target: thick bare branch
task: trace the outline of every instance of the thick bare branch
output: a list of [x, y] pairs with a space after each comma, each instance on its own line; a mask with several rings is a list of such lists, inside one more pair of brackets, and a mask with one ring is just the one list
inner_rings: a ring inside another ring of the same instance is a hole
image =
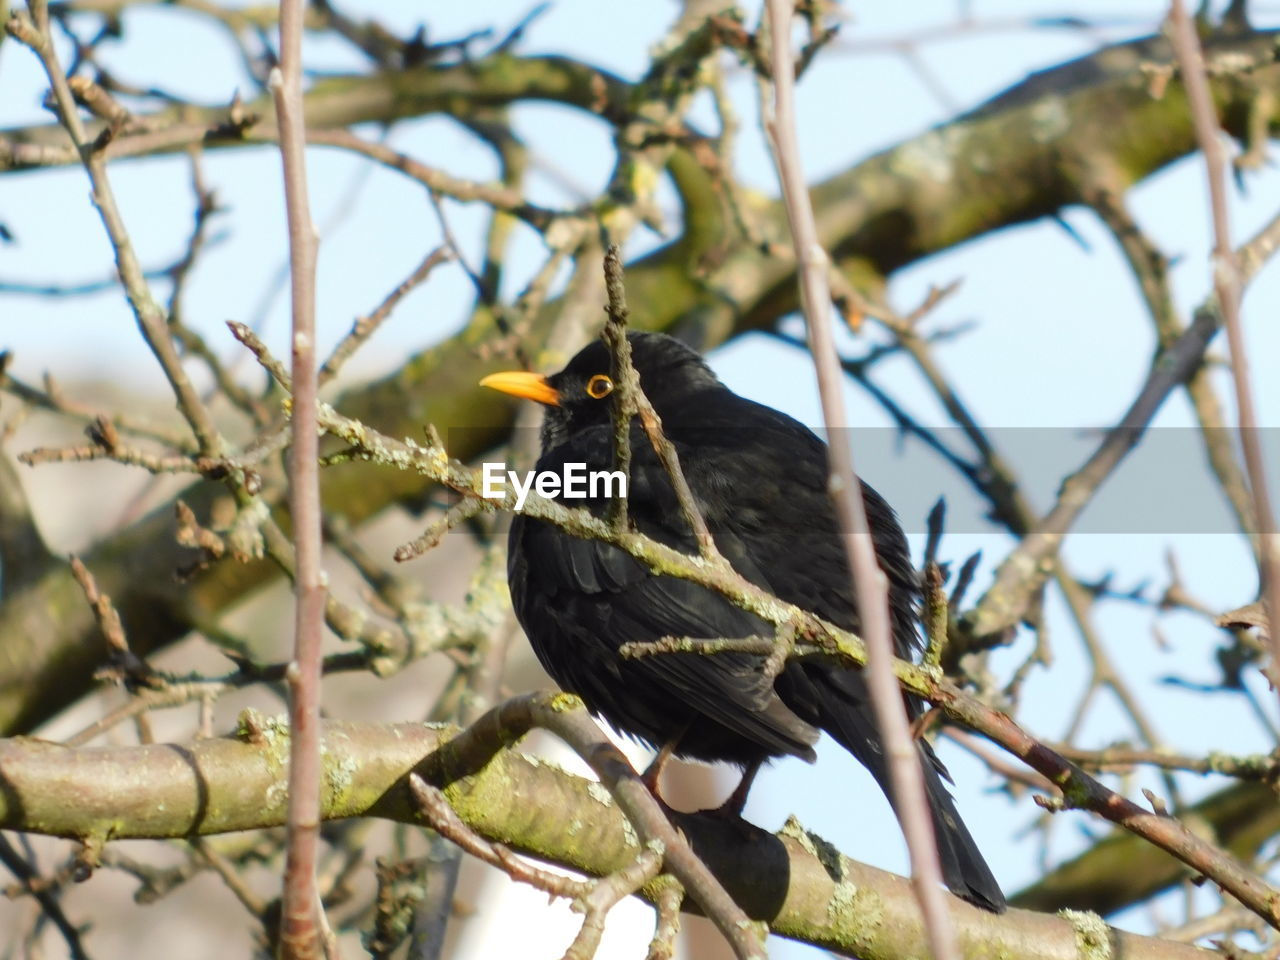
[[[33, 739], [0, 740], [0, 827], [74, 837], [110, 832], [116, 839], [201, 836], [284, 824], [288, 730], [281, 722], [258, 717], [245, 720], [241, 737], [181, 744], [75, 749]], [[828, 843], [791, 820], [777, 835], [707, 816], [675, 814], [675, 823], [751, 917], [769, 922], [772, 932], [871, 960], [892, 960], [925, 953], [927, 943], [909, 881], [845, 858]], [[434, 782], [470, 829], [521, 851], [597, 876], [610, 875], [635, 860], [638, 847], [619, 806], [599, 800], [600, 787], [518, 753], [504, 750], [484, 769], [454, 782]], [[390, 726], [326, 723], [325, 728], [323, 817], [379, 816], [414, 824], [420, 818], [408, 787], [408, 776], [457, 729], [408, 724]], [[1191, 946], [1119, 932], [1089, 913], [1058, 916], [1014, 910], [1000, 917], [948, 898], [963, 958], [989, 958], [991, 942], [1026, 960], [1077, 960], [1082, 938], [1133, 960], [1210, 960], [1212, 953]]]

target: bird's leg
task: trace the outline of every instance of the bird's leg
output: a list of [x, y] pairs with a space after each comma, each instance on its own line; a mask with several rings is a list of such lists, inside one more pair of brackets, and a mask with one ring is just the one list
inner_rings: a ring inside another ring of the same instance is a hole
[[723, 804], [719, 807], [707, 812], [711, 815], [727, 819], [740, 819], [751, 787], [756, 776], [764, 761], [756, 761], [745, 768], [739, 783]]

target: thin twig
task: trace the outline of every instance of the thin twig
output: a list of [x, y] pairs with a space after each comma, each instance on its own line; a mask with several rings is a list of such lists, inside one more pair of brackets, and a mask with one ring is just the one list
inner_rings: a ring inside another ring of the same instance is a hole
[[1074, 472], [1063, 480], [1055, 505], [1002, 562], [990, 587], [975, 607], [964, 616], [965, 625], [974, 636], [984, 638], [997, 635], [1017, 623], [1028, 608], [1033, 596], [1054, 568], [1053, 561], [1069, 529], [1100, 487], [1138, 443], [1165, 400], [1203, 361], [1205, 351], [1218, 329], [1218, 320], [1207, 311], [1198, 311], [1190, 327], [1173, 343], [1159, 352], [1149, 368], [1147, 379], [1121, 420], [1109, 430], [1093, 454]]
[[1008, 761], [1002, 756], [989, 749], [986, 743], [981, 738], [954, 726], [946, 725], [943, 732], [947, 737], [983, 762], [990, 770], [1006, 780], [1005, 790], [1011, 792], [1015, 784], [1047, 792], [1056, 796], [1059, 792], [1053, 783], [1043, 776], [1032, 770], [1027, 770]]
[[[1151, 749], [1156, 750], [1163, 748], [1163, 741], [1132, 691], [1122, 672], [1116, 669], [1091, 619], [1092, 599], [1086, 590], [1059, 565], [1055, 579], [1067, 603], [1087, 652], [1092, 668], [1089, 687], [1107, 687], [1130, 718], [1138, 734]], [[1181, 807], [1181, 794], [1176, 781], [1166, 769], [1160, 772], [1166, 793], [1177, 809]], [[1083, 700], [1082, 710], [1077, 722], [1083, 722]]]
[[548, 730], [574, 750], [591, 768], [616, 801], [646, 846], [659, 845], [665, 868], [674, 875], [723, 934], [739, 960], [765, 960], [762, 931], [751, 922], [689, 845], [619, 749], [600, 732], [577, 696], [541, 693], [515, 698], [490, 711], [425, 761], [424, 766], [436, 783], [448, 783], [482, 768], [497, 752], [537, 726]]
[[64, 913], [55, 890], [41, 888], [39, 874], [11, 845], [6, 837], [0, 834], [0, 860], [18, 881], [22, 888], [30, 892], [44, 913], [58, 930], [66, 942], [71, 960], [89, 960], [80, 938], [80, 932]]
[[[628, 313], [619, 247], [612, 243], [607, 247], [603, 261], [606, 294], [608, 299], [606, 310], [607, 318], [602, 336], [610, 352], [614, 398], [612, 402], [613, 438], [613, 467], [622, 474], [622, 490], [630, 487], [632, 453], [630, 440], [632, 419], [637, 411], [636, 395], [641, 387], [631, 359], [631, 347], [627, 335]], [[608, 507], [608, 520], [621, 530], [628, 526], [628, 497], [613, 497]]]
[[1202, 757], [1183, 755], [1164, 749], [1137, 750], [1124, 746], [1115, 746], [1098, 749], [1083, 749], [1064, 744], [1054, 744], [1054, 749], [1064, 757], [1088, 769], [1103, 772], [1123, 772], [1137, 766], [1150, 766], [1169, 771], [1185, 771], [1203, 775], [1218, 774], [1242, 780], [1267, 781], [1275, 779], [1280, 769], [1280, 758], [1275, 754], [1232, 755], [1214, 752]]
[[645, 960], [672, 960], [675, 950], [675, 939], [680, 930], [680, 910], [684, 897], [684, 892], [678, 881], [673, 877], [667, 875], [657, 879], [660, 886], [655, 896], [656, 923], [655, 930]]
[[326, 588], [321, 556], [322, 537], [319, 492], [317, 411], [318, 389], [315, 334], [315, 278], [318, 238], [310, 214], [305, 164], [305, 129], [302, 94], [302, 34], [305, 5], [301, 0], [282, 0], [280, 7], [280, 66], [271, 71], [269, 82], [279, 126], [289, 238], [292, 305], [291, 367], [293, 400], [289, 491], [295, 549], [295, 649], [286, 677], [290, 693], [291, 726], [288, 813], [288, 839], [281, 915], [280, 948], [284, 960], [308, 960], [330, 953], [316, 879], [320, 817], [320, 685]]
[[[1106, 180], [1109, 169], [1097, 175], [1100, 181], [1086, 195], [1091, 206], [1116, 239], [1136, 279], [1162, 345], [1172, 343], [1186, 328], [1177, 308], [1170, 279], [1170, 261], [1143, 230], [1127, 208], [1120, 187]], [[1198, 422], [1208, 461], [1242, 531], [1251, 535], [1256, 526], [1248, 488], [1239, 466], [1209, 366], [1201, 366], [1193, 371], [1186, 381], [1185, 388]], [[1260, 545], [1254, 540], [1255, 556]]]
[[953, 925], [944, 894], [936, 838], [928, 804], [919, 749], [913, 741], [903, 699], [892, 669], [894, 654], [886, 575], [879, 567], [854, 464], [844, 412], [841, 370], [830, 319], [829, 258], [820, 243], [801, 160], [796, 125], [791, 28], [794, 6], [791, 0], [767, 0], [766, 7], [772, 45], [773, 116], [766, 122], [796, 250], [803, 307], [816, 369], [829, 445], [829, 486], [848, 556], [863, 637], [868, 650], [867, 681], [891, 778], [894, 806], [908, 844], [913, 878], [935, 960], [955, 960], [959, 957]]
[[457, 526], [467, 522], [481, 513], [484, 505], [474, 500], [463, 499], [449, 508], [443, 515], [432, 522], [420, 536], [396, 549], [392, 558], [398, 562], [404, 562], [417, 558], [440, 544], [446, 534]]
[[129, 653], [129, 647], [119, 615], [109, 597], [98, 589], [96, 581], [79, 557], [72, 555], [69, 560], [73, 575], [83, 590], [105, 639], [116, 655], [123, 655]]
[[186, 435], [177, 431], [169, 431], [139, 419], [118, 413], [107, 415], [91, 406], [72, 399], [64, 392], [56, 378], [46, 372], [43, 391], [17, 379], [0, 363], [0, 387], [30, 405], [91, 423], [105, 418], [121, 432], [155, 441], [188, 454], [196, 452], [196, 447]]
[[39, 56], [50, 82], [59, 118], [69, 135], [92, 184], [94, 201], [112, 246], [120, 278], [140, 331], [169, 381], [181, 413], [186, 419], [204, 455], [217, 457], [222, 453], [223, 443], [210, 414], [183, 367], [164, 315], [152, 294], [126, 228], [107, 174], [105, 148], [113, 136], [110, 126], [94, 140], [88, 140], [70, 84], [58, 60], [51, 35], [47, 3], [29, 2], [30, 20], [18, 13], [9, 23], [10, 33]]
[[235, 863], [225, 857], [204, 837], [194, 837], [188, 840], [195, 852], [219, 877], [250, 914], [260, 921], [266, 913], [267, 905], [251, 888]]
[[348, 334], [342, 339], [324, 363], [319, 373], [319, 386], [323, 387], [335, 378], [348, 358], [375, 333], [379, 326], [390, 316], [402, 299], [427, 279], [436, 266], [448, 261], [453, 256], [452, 252], [444, 247], [438, 247], [429, 253], [412, 273], [384, 298], [377, 308], [368, 315], [357, 318]]
[[[611, 244], [607, 249], [604, 261], [609, 318], [604, 335], [610, 350], [615, 376], [615, 389], [623, 392], [615, 406], [615, 456], [619, 458], [619, 469], [624, 469], [628, 477], [630, 469], [630, 420], [633, 413], [639, 418], [641, 425], [671, 484], [683, 517], [694, 537], [701, 555], [711, 561], [724, 562], [715, 546], [714, 541], [685, 477], [674, 445], [663, 433], [661, 419], [645, 394], [631, 360], [630, 345], [626, 337], [627, 312], [620, 254], [617, 244]], [[626, 519], [625, 498], [615, 498], [610, 517], [615, 524]]]
[[514, 880], [530, 885], [554, 898], [573, 899], [588, 893], [590, 883], [541, 869], [525, 861], [504, 845], [492, 842], [478, 835], [459, 818], [440, 789], [427, 783], [416, 773], [411, 773], [408, 780], [410, 791], [420, 812], [435, 831], [477, 859], [505, 873]]
[[142, 690], [126, 702], [63, 741], [67, 746], [80, 746], [88, 743], [125, 720], [138, 718], [153, 710], [185, 705], [194, 701], [210, 700], [231, 689], [234, 685], [216, 680], [205, 680], [185, 682], [172, 682], [162, 677], [156, 677], [156, 686]]
[[428, 784], [414, 773], [409, 778], [410, 790], [430, 824], [436, 831], [479, 859], [504, 872], [513, 879], [531, 885], [551, 896], [573, 900], [574, 909], [585, 915], [578, 934], [564, 955], [565, 960], [592, 960], [600, 944], [606, 916], [613, 906], [657, 876], [663, 862], [663, 846], [655, 840], [646, 846], [628, 866], [606, 877], [587, 881], [577, 880], [537, 868], [525, 862], [504, 846], [486, 840], [467, 827], [450, 807], [442, 791]]
[[931, 561], [925, 567], [923, 617], [926, 636], [926, 645], [922, 660], [923, 665], [940, 667], [946, 643], [949, 617], [948, 597], [944, 589], [944, 580], [941, 568], [935, 561]]
[[[1226, 192], [1225, 165], [1218, 123], [1198, 38], [1182, 0], [1172, 0], [1170, 11], [1171, 38], [1181, 69], [1197, 139], [1206, 161], [1214, 234], [1212, 261], [1213, 283], [1229, 346], [1241, 446], [1248, 475], [1257, 527], [1260, 591], [1272, 623], [1280, 622], [1280, 536], [1276, 529], [1249, 372], [1249, 360], [1240, 313], [1245, 281], [1240, 258], [1232, 246]], [[1273, 662], [1280, 663], [1280, 629], [1271, 631]]]

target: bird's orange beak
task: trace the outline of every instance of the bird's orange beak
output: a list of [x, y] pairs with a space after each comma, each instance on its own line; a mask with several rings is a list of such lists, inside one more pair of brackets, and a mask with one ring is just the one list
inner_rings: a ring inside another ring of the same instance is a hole
[[560, 394], [543, 375], [522, 371], [506, 371], [488, 375], [479, 381], [479, 385], [551, 406], [560, 406]]

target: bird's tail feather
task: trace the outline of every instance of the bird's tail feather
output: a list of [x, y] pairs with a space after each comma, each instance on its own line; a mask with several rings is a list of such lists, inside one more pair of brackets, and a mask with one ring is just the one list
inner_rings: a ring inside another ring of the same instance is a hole
[[[867, 768], [896, 809], [890, 775], [873, 714], [865, 679], [860, 672], [801, 667], [786, 669], [775, 684], [784, 701], [807, 721], [826, 730]], [[969, 832], [942, 778], [948, 774], [926, 740], [919, 740], [920, 764], [924, 769], [924, 786], [933, 820], [933, 831], [937, 838], [943, 880], [955, 895], [995, 913], [1005, 913], [1005, 896]]]
[[[788, 671], [778, 680], [791, 698], [788, 702], [811, 705], [812, 715], [804, 718], [826, 730], [869, 770], [894, 805], [893, 792], [887, 763], [874, 722], [864, 679], [858, 671]], [[926, 741], [918, 741], [926, 789], [936, 837], [943, 880], [956, 895], [974, 904], [997, 913], [1004, 912], [1007, 904], [1001, 889], [959, 814], [944, 782], [945, 768]]]
[[941, 776], [931, 749], [922, 744], [922, 764], [926, 789], [936, 837], [942, 876], [945, 883], [957, 896], [994, 912], [1003, 913], [1007, 907], [1006, 899], [991, 871], [959, 814]]

